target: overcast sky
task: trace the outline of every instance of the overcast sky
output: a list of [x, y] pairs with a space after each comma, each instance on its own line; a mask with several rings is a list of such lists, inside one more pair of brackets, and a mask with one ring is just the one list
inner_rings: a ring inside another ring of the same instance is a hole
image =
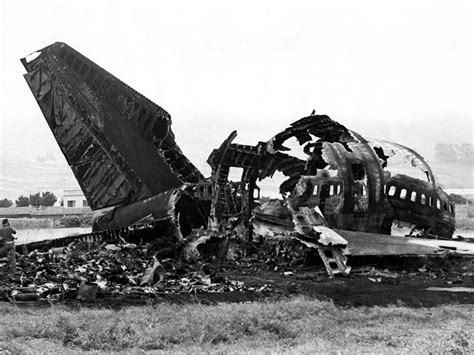
[[[22, 76], [25, 71], [18, 59], [57, 41], [65, 42], [171, 113], [178, 143], [188, 157], [207, 173], [205, 161], [209, 153], [235, 128], [240, 132], [236, 142], [254, 144], [259, 140], [266, 140], [293, 121], [309, 114], [314, 109], [321, 114], [327, 114], [349, 128], [369, 136], [398, 140], [406, 144], [432, 144], [436, 141], [457, 142], [472, 142], [473, 132], [473, 8], [472, 1], [248, 1], [225, 2], [221, 1], [13, 1], [1, 0], [1, 58], [0, 153], [14, 149], [34, 157], [59, 150], [39, 109]], [[412, 127], [421, 128], [427, 126], [427, 132], [417, 131]]]

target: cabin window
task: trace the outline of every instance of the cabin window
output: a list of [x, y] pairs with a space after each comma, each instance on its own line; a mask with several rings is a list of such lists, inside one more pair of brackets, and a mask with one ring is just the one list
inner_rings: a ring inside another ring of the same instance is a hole
[[407, 195], [407, 190], [405, 189], [401, 189], [400, 195], [400, 199], [405, 199]]
[[429, 205], [430, 207], [434, 207], [434, 200], [430, 195], [429, 197]]
[[449, 204], [450, 213], [454, 215], [454, 206], [451, 204]]
[[425, 194], [421, 194], [420, 201], [422, 205], [425, 205], [426, 203], [426, 198]]
[[410, 198], [412, 202], [415, 202], [416, 200], [417, 194], [414, 190], [411, 194], [411, 198]]
[[341, 194], [341, 191], [342, 189], [340, 184], [339, 183], [336, 187], [336, 194], [339, 195]]
[[447, 211], [448, 211], [448, 204], [445, 202], [444, 201], [443, 206], [444, 210]]
[[319, 192], [319, 185], [317, 184], [315, 185], [314, 186], [313, 191], [313, 195], [316, 195], [317, 196]]
[[440, 199], [437, 199], [436, 204], [437, 209], [440, 210], [441, 208], [441, 203]]
[[396, 187], [394, 186], [390, 186], [388, 193], [389, 196], [394, 196], [396, 192]]
[[329, 187], [329, 196], [333, 196], [334, 194], [334, 185], [331, 184]]
[[[253, 198], [255, 199], [259, 199], [260, 197], [260, 190], [256, 188], [255, 190], [254, 188], [253, 194]], [[212, 194], [211, 195], [212, 197]]]

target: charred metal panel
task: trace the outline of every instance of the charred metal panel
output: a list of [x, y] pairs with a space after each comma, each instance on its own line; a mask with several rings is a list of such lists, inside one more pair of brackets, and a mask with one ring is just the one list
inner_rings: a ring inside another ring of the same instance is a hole
[[346, 127], [331, 119], [326, 115], [310, 115], [312, 116], [305, 117], [291, 124], [288, 128], [274, 136], [270, 142], [275, 150], [288, 149], [283, 147], [283, 143], [290, 137], [295, 137], [301, 145], [312, 140], [311, 135], [318, 137], [323, 141], [332, 142], [352, 142], [357, 140]]
[[209, 211], [210, 203], [194, 198], [191, 190], [184, 186], [178, 189], [173, 189], [146, 199], [135, 202], [125, 206], [119, 206], [102, 215], [94, 221], [93, 231], [112, 230], [142, 223], [161, 221], [166, 221], [167, 228], [180, 238], [187, 236], [195, 228], [207, 227], [207, 220], [209, 216]]
[[176, 144], [171, 129], [171, 118], [167, 112], [67, 45], [58, 42], [39, 51], [39, 56], [29, 61], [27, 57], [21, 60], [27, 71], [25, 78], [47, 121], [58, 143], [74, 173], [92, 209], [96, 209], [136, 201], [180, 186], [185, 182], [197, 182], [204, 177], [187, 159]]
[[126, 206], [120, 206], [113, 209], [102, 215], [94, 221], [93, 231], [105, 230], [118, 228], [136, 224], [145, 219], [149, 219], [150, 221], [164, 219], [170, 217], [174, 217], [174, 212], [176, 203], [180, 196], [180, 189], [173, 189], [149, 198], [135, 202]]
[[[324, 142], [321, 154], [322, 158], [327, 161], [330, 167], [337, 171], [337, 176], [344, 181], [343, 189], [344, 203], [341, 209], [337, 210], [323, 210], [329, 221], [338, 222], [330, 226], [346, 229], [375, 232], [379, 232], [385, 210], [383, 190], [385, 179], [385, 175], [382, 169], [378, 158], [369, 146], [359, 138], [360, 142], [348, 143], [347, 146], [337, 142], [332, 143]], [[342, 219], [340, 215], [346, 216]]]

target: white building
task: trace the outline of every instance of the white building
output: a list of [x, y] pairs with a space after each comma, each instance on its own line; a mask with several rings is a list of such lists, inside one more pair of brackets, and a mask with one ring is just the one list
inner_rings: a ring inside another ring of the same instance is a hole
[[89, 205], [84, 195], [81, 190], [64, 190], [63, 193], [63, 206], [66, 208], [76, 208], [89, 207]]

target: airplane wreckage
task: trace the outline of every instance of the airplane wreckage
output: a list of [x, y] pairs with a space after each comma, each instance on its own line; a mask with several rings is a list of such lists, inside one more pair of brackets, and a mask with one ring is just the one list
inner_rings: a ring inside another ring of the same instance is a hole
[[[195, 230], [228, 231], [247, 235], [250, 240], [297, 240], [318, 252], [329, 275], [349, 273], [350, 267], [346, 266], [347, 256], [388, 255], [438, 255], [444, 253], [474, 254], [474, 244], [452, 239], [455, 228], [455, 205], [438, 184], [428, 163], [414, 150], [395, 143], [368, 139], [324, 115], [312, 115], [302, 118], [268, 140], [252, 146], [233, 143], [238, 133], [232, 132], [219, 148], [213, 150], [207, 161], [212, 168], [212, 175], [208, 179], [186, 158], [174, 140], [170, 114], [64, 43], [55, 43], [21, 60], [28, 73], [24, 76], [50, 128], [93, 210], [111, 208], [94, 221], [92, 233], [58, 240], [30, 243], [29, 248], [64, 245], [74, 238], [112, 240], [121, 237], [128, 241], [148, 241], [170, 236], [179, 242], [196, 237]], [[260, 203], [259, 183], [266, 178], [271, 178], [278, 171], [287, 178], [279, 187], [282, 198]], [[284, 143], [295, 138], [304, 154], [304, 159], [295, 155]], [[229, 170], [238, 167], [242, 170], [240, 181], [229, 181]], [[396, 168], [402, 163], [418, 176]], [[406, 232], [395, 236], [397, 230]]]

